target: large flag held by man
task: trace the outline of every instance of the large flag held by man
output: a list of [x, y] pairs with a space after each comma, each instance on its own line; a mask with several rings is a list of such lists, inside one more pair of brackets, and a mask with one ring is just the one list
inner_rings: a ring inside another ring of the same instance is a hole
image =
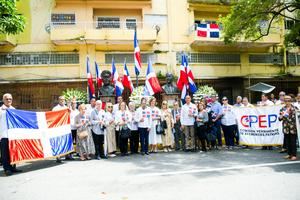
[[162, 92], [162, 89], [159, 83], [159, 81], [157, 77], [156, 76], [154, 69], [153, 69], [151, 61], [149, 59], [148, 64], [148, 66], [147, 71], [145, 85], [145, 95], [154, 95], [156, 93]]
[[113, 84], [114, 82], [116, 96], [121, 96], [123, 92], [124, 88], [123, 84], [122, 83], [121, 78], [120, 78], [115, 65], [114, 60], [112, 62], [112, 78]]
[[6, 119], [9, 144], [10, 160], [12, 164], [17, 163], [22, 161], [37, 160], [54, 157], [66, 154], [73, 151], [73, 145], [70, 124], [70, 118], [69, 111], [66, 109], [57, 111], [41, 112], [24, 111], [22, 110], [8, 109], [5, 113]]
[[94, 96], [95, 98], [95, 88], [94, 88], [92, 75], [90, 70], [90, 66], [89, 57], [87, 57], [86, 65], [87, 71], [87, 79], [88, 85], [89, 99], [93, 98]]
[[142, 66], [141, 65], [141, 59], [140, 50], [137, 38], [137, 33], [135, 29], [134, 36], [134, 55], [135, 71], [137, 77], [140, 73], [141, 69]]
[[124, 87], [128, 88], [128, 90], [129, 88], [131, 93], [132, 93], [134, 89], [133, 82], [132, 84], [131, 78], [129, 74], [129, 72], [127, 68], [126, 61], [124, 64], [124, 73], [122, 81]]

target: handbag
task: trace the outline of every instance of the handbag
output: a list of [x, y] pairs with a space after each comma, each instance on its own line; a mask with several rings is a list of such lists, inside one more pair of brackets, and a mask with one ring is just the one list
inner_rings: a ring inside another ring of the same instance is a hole
[[88, 133], [87, 130], [82, 130], [84, 131], [77, 132], [78, 138], [81, 140], [86, 139], [88, 137]]
[[161, 123], [160, 123], [156, 125], [156, 134], [160, 135], [164, 134], [164, 128], [163, 128]]
[[127, 125], [123, 125], [125, 126], [121, 126], [120, 135], [121, 138], [123, 139], [131, 137], [131, 131]]
[[161, 123], [161, 125], [163, 129], [167, 129], [167, 124], [166, 120], [162, 120]]

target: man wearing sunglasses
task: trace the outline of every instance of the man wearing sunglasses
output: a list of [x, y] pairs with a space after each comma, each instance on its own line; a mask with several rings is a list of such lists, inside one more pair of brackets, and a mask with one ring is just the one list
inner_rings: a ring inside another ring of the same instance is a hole
[[11, 165], [10, 163], [9, 148], [9, 143], [7, 130], [6, 123], [6, 118], [4, 114], [5, 110], [10, 109], [15, 109], [12, 105], [12, 101], [13, 99], [11, 94], [7, 93], [3, 95], [3, 100], [4, 104], [0, 107], [0, 130], [1, 148], [1, 152], [2, 162], [4, 170], [4, 174], [7, 176], [9, 176], [13, 174], [13, 173], [22, 172], [22, 170], [18, 170], [15, 165]]
[[296, 112], [298, 109], [292, 104], [292, 100], [291, 96], [286, 96], [285, 95], [284, 100], [285, 105], [280, 110], [279, 116], [279, 120], [282, 121], [283, 131], [285, 135], [288, 155], [284, 157], [284, 158], [292, 160], [292, 161], [297, 160], [296, 154], [297, 152], [296, 141], [297, 137], [296, 118]]

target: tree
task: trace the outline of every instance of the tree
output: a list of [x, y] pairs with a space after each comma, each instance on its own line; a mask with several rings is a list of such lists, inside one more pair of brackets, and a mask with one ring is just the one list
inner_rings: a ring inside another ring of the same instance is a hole
[[[224, 28], [223, 32], [224, 40], [226, 44], [234, 42], [242, 38], [253, 41], [259, 40], [263, 37], [268, 35], [276, 25], [282, 23], [282, 19], [292, 20], [294, 24], [290, 31], [286, 33], [285, 38], [285, 44], [288, 46], [300, 46], [300, 20], [299, 16], [300, 8], [300, 0], [237, 0], [232, 2], [231, 12], [227, 16], [219, 18]], [[274, 31], [279, 31], [275, 29]]]
[[22, 33], [25, 27], [25, 20], [24, 16], [18, 13], [17, 10], [16, 5], [16, 1], [14, 0], [0, 0], [0, 34], [17, 34]]

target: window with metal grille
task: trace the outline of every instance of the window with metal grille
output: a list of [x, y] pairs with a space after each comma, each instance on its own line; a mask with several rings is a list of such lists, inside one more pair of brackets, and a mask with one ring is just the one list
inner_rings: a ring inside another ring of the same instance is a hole
[[120, 18], [118, 17], [98, 17], [97, 20], [97, 28], [120, 28]]
[[[124, 62], [126, 58], [126, 63], [134, 63], [134, 57], [132, 53], [125, 53], [123, 54], [105, 54], [105, 62], [106, 64], [110, 64], [112, 61], [113, 58], [114, 60], [114, 62], [117, 63], [124, 63]], [[156, 58], [155, 54], [149, 53], [141, 53], [141, 62], [146, 64], [149, 58], [152, 62], [153, 63], [155, 63], [157, 59]]]
[[[193, 63], [240, 63], [240, 54], [221, 54], [203, 53], [189, 53], [188, 56], [188, 62]], [[181, 53], [177, 53], [177, 62], [180, 63], [181, 63]]]
[[0, 54], [0, 65], [40, 65], [59, 64], [78, 64], [79, 62], [79, 54], [75, 53], [54, 53], [50, 52], [52, 53], [22, 53], [4, 54]]
[[283, 64], [283, 55], [279, 54], [253, 54], [249, 55], [249, 62], [252, 63], [269, 63], [277, 65], [279, 65]]
[[295, 21], [293, 20], [285, 19], [285, 29], [287, 30], [291, 30], [295, 25]]
[[33, 95], [31, 94], [22, 94], [20, 98], [21, 105], [22, 104], [31, 104], [32, 103]]
[[75, 24], [76, 20], [75, 22], [75, 14], [59, 14], [53, 13], [55, 14], [51, 14], [51, 20], [52, 24], [57, 25], [71, 25]]
[[288, 53], [288, 65], [290, 66], [294, 66], [299, 65], [300, 62], [299, 57], [300, 59], [300, 55], [299, 55], [295, 53]]
[[126, 19], [126, 28], [129, 29], [135, 29], [137, 25], [137, 20], [133, 18], [130, 18]]

